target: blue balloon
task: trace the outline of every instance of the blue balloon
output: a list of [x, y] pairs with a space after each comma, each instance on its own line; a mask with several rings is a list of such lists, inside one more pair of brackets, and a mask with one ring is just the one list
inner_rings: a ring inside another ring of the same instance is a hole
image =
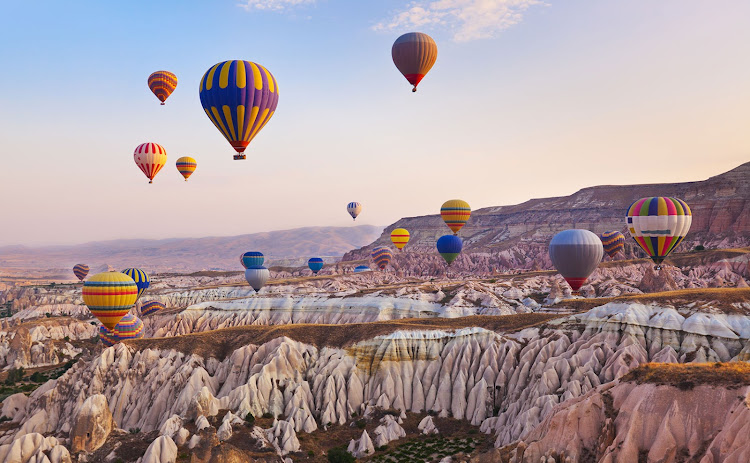
[[308, 266], [313, 273], [317, 275], [318, 272], [323, 268], [324, 264], [323, 259], [316, 257], [312, 258], [310, 258], [308, 262]]
[[354, 272], [357, 273], [366, 272], [371, 270], [368, 266], [364, 265], [359, 266], [355, 267]]
[[461, 252], [463, 246], [462, 239], [455, 235], [444, 235], [438, 239], [436, 246], [439, 253], [446, 261], [450, 265], [458, 256]]
[[255, 251], [251, 251], [243, 254], [240, 260], [243, 266], [247, 269], [254, 266], [263, 266], [264, 262], [264, 256], [261, 252]]

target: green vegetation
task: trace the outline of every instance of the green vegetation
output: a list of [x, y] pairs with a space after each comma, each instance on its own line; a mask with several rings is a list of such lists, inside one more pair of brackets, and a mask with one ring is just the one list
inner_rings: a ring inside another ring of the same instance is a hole
[[130, 428], [129, 431], [130, 434], [139, 434], [141, 431], [141, 429], [137, 427], [135, 428]]
[[329, 463], [355, 463], [356, 460], [352, 454], [342, 447], [337, 447], [329, 450], [327, 456]]
[[694, 253], [695, 252], [705, 251], [705, 247], [702, 245], [698, 245], [693, 248]]
[[366, 426], [366, 421], [365, 419], [361, 419], [357, 421], [356, 422], [356, 426], [360, 429], [364, 429]]
[[245, 421], [250, 425], [254, 425], [255, 421], [255, 418], [253, 414], [248, 412], [246, 416], [245, 417]]
[[263, 412], [262, 418], [267, 419], [272, 419], [274, 418], [273, 414], [269, 412], [265, 412], [264, 414]]
[[22, 380], [25, 374], [25, 369], [22, 367], [18, 368], [13, 368], [8, 371], [8, 375], [5, 381], [5, 385], [14, 385], [18, 382]]
[[[459, 453], [470, 454], [476, 447], [479, 442], [471, 438], [455, 439], [448, 439], [437, 436], [403, 443], [390, 452], [376, 456], [370, 461], [384, 463], [431, 462], [436, 462], [448, 456], [453, 456]], [[379, 452], [387, 449], [387, 445], [376, 449]]]

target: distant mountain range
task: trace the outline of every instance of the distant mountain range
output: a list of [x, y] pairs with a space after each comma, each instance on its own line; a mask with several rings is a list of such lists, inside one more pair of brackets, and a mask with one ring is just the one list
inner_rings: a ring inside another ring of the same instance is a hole
[[[626, 231], [625, 222], [626, 209], [638, 198], [650, 196], [673, 196], [685, 200], [691, 208], [693, 216], [692, 226], [688, 235], [677, 251], [687, 251], [700, 244], [708, 248], [742, 247], [750, 245], [750, 161], [730, 171], [703, 181], [668, 184], [652, 184], [588, 187], [569, 196], [529, 200], [518, 205], [483, 208], [472, 212], [471, 218], [458, 235], [464, 239], [464, 253], [452, 266], [453, 270], [480, 273], [496, 270], [550, 268], [550, 263], [546, 255], [549, 241], [554, 234], [567, 228], [585, 228], [598, 234], [610, 230], [620, 230], [627, 238], [626, 253], [627, 257], [638, 257], [640, 252]], [[412, 238], [393, 263], [395, 267], [414, 274], [438, 274], [444, 270], [445, 264], [434, 249], [437, 238], [450, 232], [439, 214], [404, 218], [387, 227], [379, 238], [369, 245], [346, 254], [341, 261], [357, 261], [367, 259], [374, 246], [392, 246], [389, 232], [398, 227], [407, 228]]]
[[245, 251], [258, 250], [266, 255], [267, 264], [273, 266], [302, 265], [310, 257], [317, 256], [334, 260], [350, 250], [371, 242], [379, 236], [384, 227], [367, 225], [348, 227], [310, 227], [226, 237], [178, 238], [155, 240], [138, 239], [92, 242], [78, 245], [37, 247], [13, 246], [0, 247], [0, 268], [39, 269], [66, 269], [78, 263], [88, 264], [93, 270], [104, 268], [108, 265], [118, 268], [137, 266], [153, 272], [180, 272], [206, 270], [242, 270], [238, 257]]

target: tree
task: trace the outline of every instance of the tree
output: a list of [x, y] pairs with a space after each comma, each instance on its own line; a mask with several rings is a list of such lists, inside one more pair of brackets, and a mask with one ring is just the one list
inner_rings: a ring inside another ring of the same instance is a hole
[[338, 447], [328, 450], [328, 459], [329, 463], [355, 463], [356, 459], [353, 455], [342, 447]]

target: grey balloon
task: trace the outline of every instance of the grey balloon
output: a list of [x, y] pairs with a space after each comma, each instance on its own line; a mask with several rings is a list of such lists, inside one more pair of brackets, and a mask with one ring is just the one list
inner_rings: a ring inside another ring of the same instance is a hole
[[604, 251], [601, 239], [595, 234], [590, 231], [581, 229], [570, 229], [557, 233], [550, 242], [549, 249], [550, 259], [558, 271], [566, 280], [574, 291], [577, 291], [584, 282], [598, 266], [603, 257]]
[[268, 269], [264, 267], [260, 266], [255, 266], [257, 267], [252, 267], [245, 270], [245, 278], [250, 286], [257, 292], [264, 286], [270, 277], [270, 273]]

